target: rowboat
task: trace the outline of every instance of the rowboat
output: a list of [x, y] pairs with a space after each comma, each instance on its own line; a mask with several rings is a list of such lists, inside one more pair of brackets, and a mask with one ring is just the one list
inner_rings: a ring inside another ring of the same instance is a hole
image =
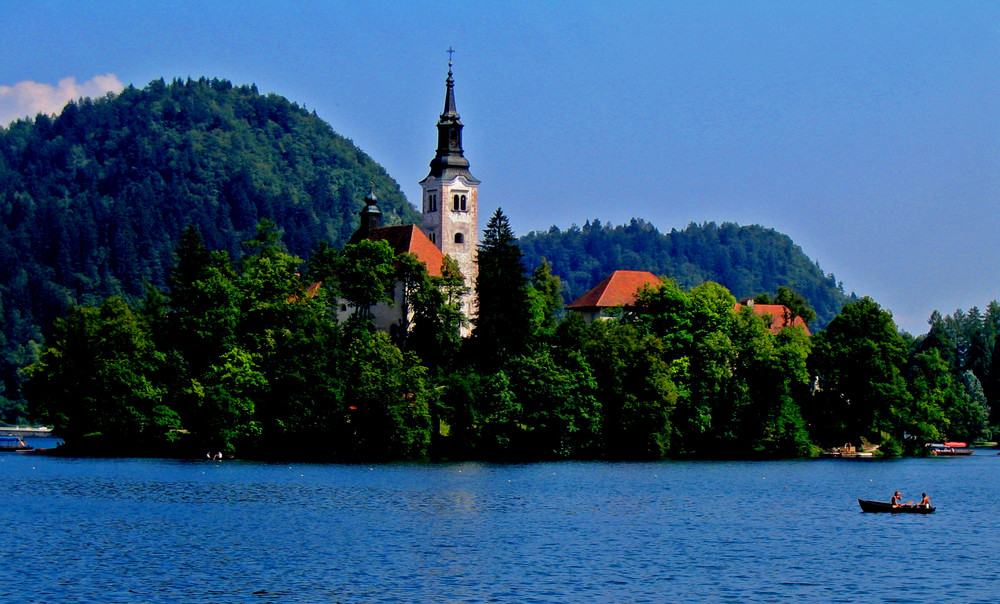
[[857, 499], [863, 512], [874, 513], [904, 513], [929, 514], [935, 511], [936, 507], [923, 507], [911, 505], [906, 505], [895, 507], [892, 504], [879, 501]]

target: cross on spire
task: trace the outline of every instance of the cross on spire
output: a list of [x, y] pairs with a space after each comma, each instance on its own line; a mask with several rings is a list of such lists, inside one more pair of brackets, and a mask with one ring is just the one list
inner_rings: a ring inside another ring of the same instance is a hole
[[453, 48], [449, 46], [449, 49], [445, 52], [448, 52], [449, 56], [449, 68], [451, 68], [453, 63], [453, 53], [455, 52]]

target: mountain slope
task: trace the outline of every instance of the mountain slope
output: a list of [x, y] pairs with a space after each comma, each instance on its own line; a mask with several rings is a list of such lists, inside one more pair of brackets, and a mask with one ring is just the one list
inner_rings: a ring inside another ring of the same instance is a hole
[[38, 343], [54, 317], [62, 315], [69, 305], [99, 300], [111, 295], [142, 296], [145, 282], [161, 287], [166, 281], [179, 235], [189, 223], [199, 226], [207, 248], [227, 250], [236, 258], [242, 254], [241, 242], [250, 238], [259, 219], [271, 218], [285, 231], [284, 241], [292, 252], [306, 258], [322, 239], [339, 248], [357, 228], [360, 203], [373, 180], [385, 224], [417, 222], [418, 214], [383, 168], [319, 118], [278, 95], [260, 95], [253, 86], [234, 86], [226, 80], [154, 81], [142, 90], [130, 87], [118, 95], [72, 103], [55, 119], [42, 115], [0, 129], [0, 293], [5, 338], [0, 344], [0, 380], [7, 382], [7, 396], [16, 396], [14, 368], [34, 355], [31, 342]]

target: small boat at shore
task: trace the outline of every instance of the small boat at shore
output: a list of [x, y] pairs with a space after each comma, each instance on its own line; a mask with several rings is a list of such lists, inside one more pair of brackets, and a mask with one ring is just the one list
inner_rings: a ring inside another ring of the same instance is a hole
[[973, 454], [974, 449], [968, 448], [966, 442], [956, 442], [933, 443], [929, 445], [930, 449], [930, 454], [936, 456], [965, 456]]
[[0, 452], [7, 451], [22, 452], [34, 450], [24, 442], [23, 439], [17, 436], [0, 436]]
[[924, 507], [916, 505], [910, 505], [894, 506], [890, 503], [878, 501], [864, 500], [859, 498], [858, 501], [863, 512], [872, 513], [890, 513], [895, 514], [900, 513], [929, 514], [934, 512], [936, 508], [932, 506]]
[[838, 447], [821, 452], [819, 456], [823, 458], [854, 459], [873, 459], [879, 446], [870, 444], [866, 440], [862, 439], [863, 443], [862, 448], [858, 449], [850, 443], [846, 443], [843, 447]]

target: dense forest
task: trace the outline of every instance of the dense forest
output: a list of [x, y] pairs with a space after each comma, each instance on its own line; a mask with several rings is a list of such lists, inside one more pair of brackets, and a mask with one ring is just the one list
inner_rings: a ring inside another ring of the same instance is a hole
[[[587, 325], [577, 313], [562, 314], [561, 283], [544, 262], [528, 275], [507, 218], [498, 210], [489, 223], [479, 249], [478, 307], [471, 338], [458, 338], [459, 296], [468, 286], [447, 257], [437, 278], [409, 253], [395, 257], [387, 243], [364, 240], [337, 250], [321, 245], [305, 266], [282, 245], [277, 225], [264, 220], [238, 263], [224, 250], [208, 251], [194, 226], [184, 232], [166, 290], [149, 289], [144, 300], [132, 305], [114, 296], [95, 306], [75, 307], [57, 322], [51, 344], [27, 370], [25, 387], [35, 416], [54, 426], [72, 453], [198, 455], [214, 450], [241, 457], [358, 460], [469, 458], [508, 461], [554, 459], [769, 458], [813, 455], [819, 448], [867, 439], [885, 455], [924, 454], [926, 443], [945, 439], [968, 440], [990, 435], [987, 349], [996, 344], [964, 329], [998, 323], [1000, 307], [993, 306], [986, 317], [938, 317], [929, 335], [919, 340], [901, 336], [889, 313], [868, 297], [847, 304], [823, 331], [811, 337], [794, 325], [773, 334], [765, 320], [746, 307], [735, 313], [732, 293], [713, 281], [684, 289], [672, 281], [641, 291], [635, 308]], [[372, 328], [370, 306], [387, 301], [397, 282], [414, 315], [389, 336]], [[337, 322], [336, 309], [343, 302], [356, 310], [345, 322]]]
[[776, 292], [779, 287], [789, 287], [807, 300], [817, 315], [811, 326], [814, 331], [823, 329], [847, 302], [858, 299], [852, 294], [848, 296], [832, 274], [824, 275], [818, 263], [812, 262], [788, 236], [758, 225], [742, 226], [731, 223], [691, 224], [683, 230], [660, 233], [654, 226], [637, 218], [626, 225], [612, 226], [595, 219], [563, 231], [554, 226], [546, 232], [531, 232], [519, 239], [528, 266], [536, 266], [545, 258], [563, 282], [566, 303], [570, 303], [616, 270], [646, 270], [658, 275], [668, 275], [682, 287], [692, 287], [712, 280], [727, 287], [738, 299], [751, 298], [762, 292]]
[[154, 81], [142, 90], [130, 87], [115, 96], [70, 103], [56, 119], [41, 115], [0, 128], [0, 262], [0, 307], [4, 335], [0, 347], [0, 387], [5, 419], [12, 422], [24, 417], [16, 369], [36, 357], [53, 320], [74, 305], [95, 302], [117, 295], [129, 301], [144, 294], [145, 283], [165, 286], [175, 247], [185, 226], [197, 224], [207, 246], [239, 256], [261, 218], [280, 222], [289, 248], [307, 255], [321, 240], [338, 247], [346, 242], [357, 226], [357, 204], [373, 181], [378, 190], [384, 223], [414, 222], [418, 215], [383, 168], [313, 114], [277, 95], [260, 95], [253, 86], [232, 86], [227, 80]]

